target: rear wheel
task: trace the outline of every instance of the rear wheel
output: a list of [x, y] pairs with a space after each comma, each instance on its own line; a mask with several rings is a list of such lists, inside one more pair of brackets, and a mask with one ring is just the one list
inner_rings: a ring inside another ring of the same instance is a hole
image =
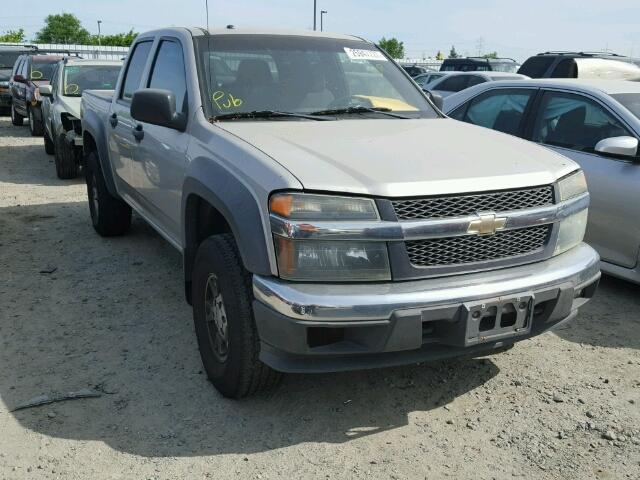
[[93, 225], [96, 232], [103, 236], [118, 236], [124, 234], [129, 229], [131, 222], [131, 208], [123, 201], [111, 195], [107, 188], [97, 155], [94, 151], [87, 156], [86, 168], [85, 171], [90, 212]]
[[238, 398], [249, 396], [270, 388], [277, 384], [282, 375], [266, 365], [259, 360], [260, 344], [252, 308], [252, 290], [250, 274], [244, 269], [233, 236], [229, 234], [211, 236], [203, 242], [198, 249], [192, 278], [194, 323], [203, 364], [209, 379], [225, 397]]
[[14, 105], [12, 105], [11, 108], [11, 120], [13, 125], [16, 126], [21, 126], [23, 125], [24, 117], [18, 113], [15, 109]]
[[72, 147], [68, 143], [63, 136], [59, 136], [56, 143], [55, 150], [55, 158], [56, 172], [59, 179], [71, 179], [77, 177], [79, 168], [79, 162], [77, 158], [76, 153]]
[[28, 108], [29, 126], [30, 132], [32, 136], [39, 136], [43, 135], [43, 125], [41, 121], [36, 118], [33, 108]]

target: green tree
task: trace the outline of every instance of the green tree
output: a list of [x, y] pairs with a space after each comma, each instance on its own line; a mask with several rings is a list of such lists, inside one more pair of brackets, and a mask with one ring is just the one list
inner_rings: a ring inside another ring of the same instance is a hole
[[441, 61], [445, 58], [441, 51], [438, 51], [436, 55], [436, 60]]
[[483, 58], [490, 59], [495, 59], [499, 58], [498, 55], [499, 54], [495, 51], [493, 52], [488, 53], [484, 55], [483, 54]]
[[386, 51], [388, 55], [395, 59], [400, 59], [405, 57], [404, 43], [394, 38], [387, 39], [383, 37], [379, 42], [379, 47]]
[[23, 43], [25, 40], [25, 36], [24, 29], [21, 28], [17, 30], [9, 30], [4, 33], [0, 35], [0, 42], [15, 43]]
[[67, 13], [46, 16], [45, 25], [36, 35], [35, 42], [45, 43], [87, 44], [91, 38], [89, 33], [82, 25], [80, 21], [75, 15]]
[[453, 47], [452, 45], [448, 58], [452, 59], [459, 58], [459, 54], [457, 52], [454, 45]]
[[131, 45], [131, 44], [138, 34], [138, 33], [131, 30], [126, 33], [121, 33], [109, 35], [105, 35], [101, 36], [99, 41], [97, 34], [90, 37], [90, 45], [116, 46], [122, 46], [127, 47]]

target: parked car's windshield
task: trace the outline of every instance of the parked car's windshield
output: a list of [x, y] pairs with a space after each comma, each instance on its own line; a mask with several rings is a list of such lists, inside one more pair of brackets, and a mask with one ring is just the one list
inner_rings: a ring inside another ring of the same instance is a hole
[[111, 90], [115, 89], [121, 66], [117, 65], [105, 65], [99, 66], [93, 65], [67, 65], [64, 70], [62, 87], [62, 94], [65, 96], [80, 97], [83, 91], [88, 89], [103, 90]]
[[353, 107], [379, 108], [405, 113], [409, 116], [436, 118], [437, 114], [417, 87], [408, 80], [400, 68], [374, 46], [362, 41], [299, 36], [230, 34], [205, 37], [199, 39], [202, 65], [206, 80], [204, 95], [213, 115], [220, 115], [268, 110], [281, 112], [308, 113]]
[[624, 93], [622, 94], [612, 94], [611, 96], [629, 110], [635, 116], [640, 119], [640, 93]]
[[0, 51], [0, 69], [9, 69], [13, 68], [15, 62], [21, 53], [22, 52], [4, 52]]
[[33, 80], [50, 80], [55, 67], [58, 60], [50, 61], [40, 61], [34, 60], [31, 66], [30, 79]]

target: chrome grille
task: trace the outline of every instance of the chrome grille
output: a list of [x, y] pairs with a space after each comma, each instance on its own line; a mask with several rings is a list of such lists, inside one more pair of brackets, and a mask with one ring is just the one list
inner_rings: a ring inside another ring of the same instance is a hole
[[405, 242], [410, 261], [415, 267], [427, 267], [460, 265], [484, 261], [504, 259], [524, 255], [530, 255], [542, 250], [548, 241], [552, 227], [550, 224], [513, 230], [503, 231], [490, 236], [467, 235], [463, 236]]
[[516, 190], [454, 196], [434, 197], [415, 199], [408, 199], [392, 201], [395, 212], [399, 220], [409, 220], [463, 216], [471, 215], [484, 211], [500, 212], [546, 206], [554, 204], [554, 193], [552, 185]]

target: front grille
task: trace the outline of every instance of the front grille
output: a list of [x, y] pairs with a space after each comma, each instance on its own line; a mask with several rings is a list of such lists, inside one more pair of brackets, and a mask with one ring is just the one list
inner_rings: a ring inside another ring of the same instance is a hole
[[399, 220], [411, 220], [463, 216], [471, 215], [484, 211], [500, 212], [546, 206], [554, 204], [554, 193], [552, 185], [526, 189], [454, 196], [433, 197], [418, 199], [408, 199], [392, 201], [395, 212]]
[[474, 235], [405, 242], [410, 261], [416, 267], [428, 267], [461, 265], [484, 261], [500, 260], [518, 256], [534, 254], [544, 248], [549, 238], [552, 227], [550, 224], [513, 230], [503, 231], [490, 236], [480, 236]]

